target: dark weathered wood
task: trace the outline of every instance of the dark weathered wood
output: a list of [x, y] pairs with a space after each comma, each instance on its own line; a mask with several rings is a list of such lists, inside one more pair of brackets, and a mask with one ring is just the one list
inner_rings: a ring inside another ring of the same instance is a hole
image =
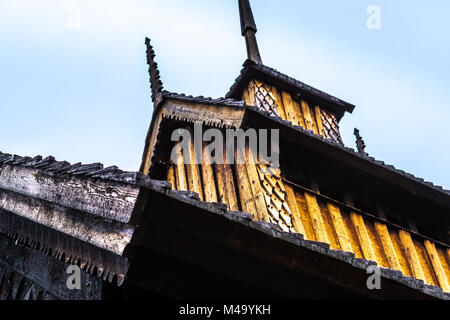
[[[35, 198], [27, 197], [13, 192], [0, 189], [0, 208], [50, 228], [109, 251], [121, 256], [125, 248], [130, 242], [135, 228], [120, 222], [108, 220], [68, 208], [46, 201]], [[20, 235], [27, 235], [24, 232]]]
[[200, 123], [204, 125], [213, 126], [219, 128], [240, 128], [245, 111], [244, 109], [240, 109], [224, 106], [219, 108], [212, 105], [191, 103], [187, 103], [176, 101], [169, 101], [164, 106], [162, 110], [163, 117], [190, 123]]
[[50, 256], [43, 253], [37, 250], [27, 248], [21, 245], [16, 245], [14, 241], [0, 235], [0, 269], [9, 268], [20, 274], [30, 282], [35, 284], [54, 296], [60, 299], [75, 300], [99, 300], [102, 296], [102, 285], [101, 280], [81, 270], [81, 290], [68, 290], [66, 283], [69, 275], [66, 268], [70, 265], [54, 259]]
[[[183, 277], [203, 276], [203, 281], [213, 281], [215, 273], [225, 276], [240, 284], [245, 284], [256, 293], [260, 287], [267, 293], [277, 296], [301, 298], [357, 298], [398, 299], [407, 296], [411, 299], [428, 299], [433, 298], [414, 287], [414, 279], [406, 278], [400, 282], [393, 278], [383, 278], [383, 290], [368, 290], [366, 286], [367, 275], [366, 270], [371, 262], [360, 259], [354, 259], [354, 255], [336, 250], [332, 250], [325, 244], [302, 240], [298, 237], [282, 232], [276, 225], [250, 222], [250, 216], [237, 213], [218, 214], [210, 211], [205, 204], [204, 209], [189, 204], [195, 200], [157, 197], [146, 215], [149, 219], [142, 244], [144, 249], [136, 259], [135, 267], [129, 272], [132, 281], [150, 289], [164, 289], [161, 293], [172, 294], [176, 296], [203, 298], [220, 296], [222, 285], [203, 293], [195, 290], [183, 290], [178, 283]], [[160, 269], [170, 261], [177, 261], [178, 276], [171, 270], [163, 274]], [[148, 274], [138, 261], [152, 262], [151, 270], [158, 271], [158, 276]], [[389, 276], [396, 275], [394, 271], [388, 270]], [[434, 287], [434, 295], [440, 295], [439, 291]], [[199, 272], [202, 268], [207, 272]]]
[[86, 212], [90, 214], [126, 223], [130, 220], [139, 191], [137, 187], [122, 183], [110, 181], [103, 181], [99, 179], [87, 179], [71, 175], [53, 175], [37, 169], [6, 165], [2, 165], [0, 172], [0, 188], [21, 194], [27, 196], [44, 200], [70, 208]]
[[123, 282], [129, 266], [128, 259], [112, 252], [101, 249], [90, 243], [78, 239], [64, 233], [34, 222], [30, 220], [4, 210], [0, 210], [0, 232], [11, 239], [30, 248], [36, 249], [50, 255], [57, 260], [62, 260], [68, 263], [79, 264], [81, 268], [87, 272], [95, 275], [111, 282], [116, 278], [116, 284], [121, 285]]

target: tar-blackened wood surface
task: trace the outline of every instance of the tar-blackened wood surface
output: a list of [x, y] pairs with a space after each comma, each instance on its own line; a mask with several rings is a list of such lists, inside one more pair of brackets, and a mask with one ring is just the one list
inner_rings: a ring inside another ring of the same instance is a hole
[[[98, 300], [102, 298], [102, 280], [83, 271], [80, 272], [81, 278], [80, 284], [81, 284], [80, 290], [70, 290], [67, 286], [67, 279], [72, 273], [68, 274], [67, 271], [68, 264], [54, 259], [50, 256], [38, 250], [32, 249], [16, 243], [12, 240], [0, 234], [0, 271], [10, 269], [22, 276], [10, 279], [6, 278], [6, 273], [0, 276], [5, 282], [9, 280], [19, 282], [13, 283], [8, 288], [4, 285], [1, 289], [2, 299], [54, 299], [77, 300]], [[38, 291], [35, 295], [30, 297], [30, 293], [26, 296], [27, 292], [12, 292], [13, 288], [17, 291], [20, 286], [24, 286], [20, 281], [24, 281], [37, 288], [31, 290]], [[9, 272], [10, 277], [13, 273]]]

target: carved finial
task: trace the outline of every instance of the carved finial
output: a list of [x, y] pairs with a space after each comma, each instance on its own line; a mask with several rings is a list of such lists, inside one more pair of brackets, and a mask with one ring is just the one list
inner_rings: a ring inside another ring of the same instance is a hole
[[155, 53], [151, 44], [150, 39], [146, 37], [145, 42], [147, 49], [147, 62], [149, 66], [149, 71], [150, 79], [152, 94], [152, 101], [156, 104], [160, 98], [161, 100], [161, 93], [163, 90], [163, 84], [160, 79], [160, 75], [157, 64], [154, 59], [155, 57]]
[[366, 145], [363, 139], [360, 135], [360, 131], [356, 128], [354, 130], [354, 134], [356, 137], [356, 144], [358, 153], [365, 156], [368, 156], [368, 153], [365, 152]]
[[239, 6], [241, 26], [242, 36], [244, 36], [246, 40], [248, 59], [249, 59], [257, 63], [262, 63], [262, 60], [259, 51], [255, 34], [256, 34], [257, 30], [249, 0], [239, 0]]

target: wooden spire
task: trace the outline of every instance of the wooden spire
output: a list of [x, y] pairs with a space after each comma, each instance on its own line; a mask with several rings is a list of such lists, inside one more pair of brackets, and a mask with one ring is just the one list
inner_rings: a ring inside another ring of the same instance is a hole
[[240, 16], [241, 24], [242, 36], [244, 36], [246, 40], [248, 59], [249, 59], [257, 63], [262, 63], [262, 60], [259, 51], [255, 34], [256, 34], [257, 30], [253, 15], [249, 1], [250, 0], [239, 0], [239, 4]]
[[159, 72], [158, 65], [155, 61], [155, 53], [153, 48], [150, 42], [150, 39], [146, 37], [145, 42], [147, 49], [147, 62], [149, 66], [150, 81], [152, 92], [152, 100], [156, 105], [161, 98], [161, 93], [163, 90], [163, 84], [160, 78], [160, 74]]
[[366, 145], [363, 139], [360, 134], [360, 132], [356, 127], [354, 130], [354, 134], [356, 138], [356, 144], [358, 153], [364, 156], [368, 156], [368, 153], [365, 151]]

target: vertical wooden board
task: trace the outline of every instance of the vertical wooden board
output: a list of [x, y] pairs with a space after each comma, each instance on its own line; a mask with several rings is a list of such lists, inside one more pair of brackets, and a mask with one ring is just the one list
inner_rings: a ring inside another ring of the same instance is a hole
[[426, 249], [427, 254], [440, 287], [446, 292], [450, 292], [450, 286], [445, 272], [438, 253], [436, 249], [435, 244], [428, 240], [425, 240], [424, 244]]
[[353, 224], [354, 229], [362, 251], [364, 258], [369, 260], [376, 261], [376, 259], [370, 240], [364, 221], [361, 215], [351, 212], [350, 214], [350, 218]]
[[306, 129], [305, 121], [304, 118], [299, 101], [293, 100], [293, 106], [294, 112], [297, 116], [297, 121], [296, 125]]
[[195, 159], [194, 146], [193, 139], [194, 135], [191, 131], [191, 139], [189, 142], [189, 154], [190, 164], [186, 164], [186, 170], [189, 190], [197, 193], [202, 201], [204, 199], [203, 195], [202, 180], [201, 182], [200, 170], [198, 164], [196, 164]]
[[254, 202], [249, 180], [248, 179], [247, 172], [245, 164], [236, 164], [235, 167], [239, 193], [239, 195], [241, 206], [244, 212], [251, 214], [256, 220], [258, 218], [256, 210], [256, 206]]
[[295, 194], [293, 189], [289, 184], [285, 184], [286, 196], [286, 200], [290, 209], [291, 209], [293, 225], [296, 232], [305, 236], [305, 229], [302, 222], [300, 210], [299, 210]]
[[175, 168], [175, 173], [177, 186], [177, 190], [186, 191], [188, 190], [187, 184], [186, 173], [184, 163], [183, 154], [182, 149], [177, 147], [178, 149], [178, 154], [176, 163]]
[[175, 169], [173, 164], [172, 163], [169, 165], [167, 177], [167, 181], [172, 185], [172, 190], [175, 189], [176, 189]]
[[405, 252], [405, 256], [408, 263], [412, 272], [412, 276], [416, 278], [421, 280], [426, 281], [416, 250], [410, 234], [409, 232], [400, 229], [399, 233], [399, 237], [402, 245]]
[[248, 93], [249, 105], [252, 106], [257, 106], [256, 101], [256, 87], [254, 81], [250, 81], [249, 85], [248, 86]]
[[275, 100], [276, 108], [280, 116], [283, 120], [287, 120], [285, 109], [282, 99], [276, 87], [272, 86], [271, 89]]
[[321, 111], [319, 106], [315, 106], [314, 108], [315, 112], [315, 117], [317, 125], [318, 133], [318, 134], [325, 137], [325, 135], [322, 120], [321, 115]]
[[389, 268], [397, 270], [402, 270], [400, 265], [388, 230], [386, 225], [379, 222], [374, 222], [375, 231], [377, 234], [383, 249]]
[[317, 241], [312, 224], [311, 219], [305, 197], [304, 193], [300, 192], [294, 192], [296, 197], [297, 203], [297, 207], [298, 207], [305, 232], [304, 236], [306, 240]]
[[252, 151], [251, 152], [250, 147], [247, 152], [248, 153], [248, 157], [247, 172], [249, 179], [256, 207], [258, 219], [264, 222], [270, 222], [269, 214], [267, 210], [267, 206], [263, 190], [261, 184], [256, 166], [256, 158]]
[[225, 171], [225, 165], [216, 163], [215, 165], [216, 171], [217, 188], [218, 192], [218, 202], [221, 202], [230, 205], [229, 202], [227, 195], [226, 185], [225, 178], [226, 180]]
[[[216, 183], [214, 175], [214, 171], [211, 162], [211, 157], [207, 152], [203, 152], [203, 158], [201, 166], [202, 173], [203, 185], [204, 198], [206, 202], [218, 202], [217, 194], [216, 189]], [[205, 144], [202, 149], [205, 150]]]
[[258, 218], [250, 181], [248, 176], [246, 164], [239, 164], [237, 159], [239, 158], [237, 154], [238, 150], [235, 150], [235, 162], [236, 160], [235, 169], [236, 175], [240, 201], [242, 209], [249, 214], [253, 215], [254, 219]]
[[296, 125], [298, 122], [297, 117], [294, 110], [292, 98], [290, 94], [284, 91], [282, 91], [282, 99], [286, 116], [286, 120], [291, 122], [292, 124]]
[[[447, 280], [448, 285], [450, 285], [450, 266], [448, 263], [446, 258], [445, 257], [445, 252], [442, 248], [438, 247], [436, 247], [437, 255], [438, 253], [439, 260], [441, 264]], [[449, 287], [449, 291], [446, 292], [450, 292], [450, 288]]]
[[235, 184], [236, 182], [233, 175], [233, 170], [232, 165], [227, 163], [226, 158], [226, 150], [224, 145], [223, 158], [223, 164], [215, 164], [216, 168], [216, 174], [218, 191], [219, 201], [226, 203], [232, 211], [239, 211], [239, 204], [237, 196], [235, 191], [236, 189]]
[[322, 218], [322, 214], [316, 198], [315, 196], [310, 194], [306, 192], [305, 197], [309, 213], [311, 219], [312, 225], [317, 241], [325, 243], [329, 243], [325, 227]]
[[310, 112], [312, 119], [312, 124], [313, 128], [312, 129], [315, 134], [319, 134], [318, 126], [316, 118], [315, 113], [314, 107], [310, 106], [309, 105]]
[[363, 255], [362, 250], [351, 219], [349, 213], [343, 211], [341, 212], [343, 219], [344, 223], [351, 245], [353, 252], [357, 258], [363, 258]]
[[322, 218], [327, 236], [331, 249], [335, 250], [339, 250], [340, 249], [340, 245], [339, 240], [334, 227], [328, 208], [327, 204], [321, 201], [318, 201], [318, 202], [322, 216]]
[[248, 88], [247, 88], [245, 89], [244, 90], [242, 95], [242, 99], [247, 105], [251, 105], [251, 101], [250, 100]]
[[386, 268], [390, 268], [390, 266], [387, 258], [384, 252], [382, 243], [381, 242], [380, 238], [379, 238], [374, 225], [371, 221], [366, 220], [365, 223], [366, 229], [369, 236], [370, 242], [374, 252], [376, 261], [379, 265]]
[[413, 272], [412, 271], [406, 255], [406, 251], [404, 249], [399, 236], [398, 232], [392, 230], [388, 230], [389, 232], [392, 243], [395, 250], [396, 255], [401, 268], [400, 269], [403, 273], [405, 275], [409, 276], [413, 276]]
[[303, 114], [305, 122], [306, 129], [312, 131], [314, 131], [314, 122], [309, 106], [307, 102], [303, 100], [301, 100], [301, 107]]
[[437, 278], [425, 247], [423, 243], [417, 240], [413, 239], [413, 243], [415, 247], [417, 255], [419, 259], [425, 279], [425, 282], [432, 285], [436, 286], [440, 286]]
[[225, 186], [227, 193], [228, 204], [229, 204], [231, 210], [237, 211], [239, 208], [238, 198], [236, 192], [236, 182], [233, 175], [233, 167], [231, 164], [227, 164], [224, 166], [225, 178]]
[[340, 249], [349, 252], [353, 252], [351, 242], [347, 233], [343, 219], [339, 208], [331, 203], [328, 203], [328, 211], [337, 237], [339, 242]]

